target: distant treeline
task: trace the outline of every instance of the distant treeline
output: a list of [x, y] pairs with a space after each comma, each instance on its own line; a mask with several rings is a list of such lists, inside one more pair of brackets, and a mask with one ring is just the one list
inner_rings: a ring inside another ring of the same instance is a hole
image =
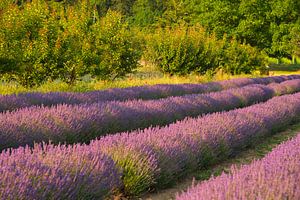
[[264, 71], [266, 57], [282, 58], [286, 57], [292, 59], [300, 54], [300, 1], [294, 0], [176, 0], [50, 0], [46, 1], [38, 0], [0, 0], [0, 71], [2, 78], [13, 79], [26, 86], [38, 85], [48, 80], [60, 79], [72, 84], [83, 75], [88, 74], [100, 79], [114, 79], [123, 76], [137, 68], [141, 59], [155, 64], [164, 72], [169, 74], [212, 73], [221, 69], [230, 74], [250, 73], [254, 70]]

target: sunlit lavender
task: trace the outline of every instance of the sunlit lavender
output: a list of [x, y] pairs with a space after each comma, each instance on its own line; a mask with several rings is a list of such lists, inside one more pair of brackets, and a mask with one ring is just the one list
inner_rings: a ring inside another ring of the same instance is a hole
[[[58, 105], [51, 107], [30, 107], [0, 114], [0, 170], [0, 199], [101, 199], [110, 198], [121, 193], [130, 197], [137, 196], [155, 188], [163, 188], [185, 176], [190, 171], [215, 164], [263, 137], [273, 134], [300, 119], [300, 79], [286, 80], [276, 77], [271, 82], [268, 78], [264, 84], [252, 84], [244, 86], [206, 94], [191, 94], [178, 97], [169, 97], [157, 100], [136, 100], [90, 103], [75, 105]], [[299, 170], [295, 168], [284, 168], [295, 165], [299, 156], [292, 154], [296, 161], [285, 157], [281, 160], [270, 156], [265, 159], [271, 161], [265, 165], [258, 161], [248, 167], [243, 167], [249, 176], [235, 168], [233, 178], [226, 175], [207, 182], [204, 191], [212, 191], [201, 196], [210, 199], [211, 195], [221, 195], [226, 187], [232, 187], [228, 194], [230, 199], [258, 199], [273, 198], [276, 189], [279, 198], [297, 199], [299, 192], [295, 184], [299, 177], [289, 180], [286, 171]], [[198, 190], [202, 191], [201, 186], [177, 197], [189, 199], [189, 195], [194, 195], [197, 200]], [[271, 170], [266, 172], [264, 166], [270, 166], [279, 171], [278, 176], [272, 176], [275, 172]], [[282, 187], [278, 184], [269, 188], [268, 184], [280, 182], [278, 177], [286, 178], [279, 183], [287, 187]], [[291, 161], [291, 165], [281, 167], [283, 162]], [[223, 186], [217, 186], [219, 179], [224, 182]], [[256, 176], [268, 179], [256, 181]], [[245, 178], [251, 180], [250, 186], [246, 184]], [[263, 190], [259, 194], [252, 191], [259, 191], [257, 187]], [[214, 187], [221, 188], [217, 192]], [[276, 168], [275, 163], [280, 163]], [[11, 147], [16, 149], [7, 149]]]

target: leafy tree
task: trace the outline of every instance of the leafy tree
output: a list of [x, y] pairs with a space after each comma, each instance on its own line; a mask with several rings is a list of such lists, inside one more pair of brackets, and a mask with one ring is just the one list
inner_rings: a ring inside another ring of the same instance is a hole
[[93, 76], [103, 79], [112, 79], [123, 76], [135, 69], [138, 65], [138, 61], [140, 57], [140, 50], [134, 42], [127, 25], [123, 20], [122, 15], [110, 11], [102, 18], [93, 12], [95, 10], [88, 0], [83, 0], [79, 3], [69, 4], [65, 2], [48, 2], [40, 0], [33, 0], [20, 6], [12, 4], [4, 10], [0, 17], [1, 30], [0, 31], [0, 70], [2, 77], [7, 77], [15, 80], [25, 86], [30, 87], [41, 84], [45, 81], [59, 78], [68, 83], [73, 84], [82, 76], [89, 73]]
[[129, 17], [129, 21], [135, 26], [142, 27], [146, 27], [155, 24], [157, 24], [157, 22], [161, 17], [163, 13], [163, 2], [158, 0], [136, 0], [134, 4], [132, 9], [132, 13], [133, 13], [131, 17]]
[[48, 66], [41, 64], [46, 62], [48, 54], [47, 36], [48, 30], [45, 21], [49, 11], [47, 5], [41, 2], [42, 3], [34, 3], [28, 4], [22, 9], [16, 5], [12, 5], [9, 10], [5, 11], [2, 15], [0, 21], [1, 26], [0, 37], [1, 48], [0, 50], [1, 72], [17, 80], [26, 86], [30, 86], [41, 83], [42, 81], [46, 79], [48, 71]]
[[214, 34], [209, 34], [200, 26], [188, 27], [184, 25], [179, 25], [181, 26], [170, 28], [161, 28], [147, 40], [148, 42], [146, 55], [146, 58], [158, 66], [162, 71], [171, 75], [185, 75], [193, 72], [201, 74], [210, 73], [215, 73], [219, 68], [230, 74], [252, 73], [255, 70], [262, 70], [265, 66], [265, 62], [264, 57], [259, 50], [246, 44], [240, 44], [240, 42], [234, 39], [229, 42], [226, 36], [221, 40], [217, 39]]
[[86, 57], [89, 61], [90, 56], [95, 62], [91, 63], [87, 62], [91, 66], [90, 73], [95, 76], [102, 79], [110, 79], [114, 80], [116, 78], [121, 77], [131, 72], [138, 66], [138, 62], [141, 56], [141, 52], [139, 49], [139, 44], [134, 41], [134, 37], [128, 30], [128, 26], [123, 20], [121, 15], [115, 12], [109, 11], [106, 16], [97, 23], [92, 27], [91, 38], [93, 42], [90, 48], [90, 54]]
[[291, 43], [293, 47], [292, 49], [292, 53], [294, 62], [295, 62], [295, 56], [300, 57], [300, 23], [297, 23], [293, 28], [291, 32], [292, 38]]
[[250, 1], [246, 0], [242, 0], [239, 6], [239, 12], [241, 16], [239, 23], [236, 29], [235, 34], [238, 39], [247, 43], [253, 46], [258, 47], [262, 49], [271, 47], [271, 42], [272, 36], [269, 29], [270, 24], [270, 20], [268, 17], [268, 12], [270, 12], [270, 6], [267, 1], [263, 0], [254, 0]]
[[227, 45], [227, 46], [224, 51], [224, 56], [222, 56], [220, 65], [224, 72], [234, 75], [239, 74], [251, 74], [252, 72], [256, 70], [263, 71], [265, 70], [266, 62], [265, 58], [261, 52], [255, 48], [250, 46], [250, 45], [245, 44], [241, 44], [236, 40], [232, 39]]
[[187, 5], [187, 10], [191, 10], [191, 19], [192, 23], [198, 23], [205, 27], [208, 31], [216, 34], [219, 39], [221, 39], [225, 33], [230, 37], [238, 25], [240, 16], [238, 9], [240, 0], [192, 0]]

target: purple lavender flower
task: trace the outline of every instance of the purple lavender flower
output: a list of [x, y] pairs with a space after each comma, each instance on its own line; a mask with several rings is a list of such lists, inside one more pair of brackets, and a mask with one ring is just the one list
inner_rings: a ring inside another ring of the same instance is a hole
[[219, 200], [223, 200], [270, 199], [294, 199], [292, 200], [300, 199], [300, 183], [299, 185], [300, 177], [300, 133], [297, 137], [280, 145], [267, 155], [261, 160], [252, 162], [251, 164], [240, 167], [232, 166], [230, 174], [223, 174], [218, 177], [213, 177], [209, 180], [203, 182], [196, 186], [191, 188], [186, 192], [177, 196], [176, 200], [205, 200], [210, 199]]
[[290, 123], [300, 118], [300, 93], [292, 95], [287, 95], [273, 98], [265, 103], [257, 104], [246, 108], [233, 110], [228, 112], [216, 113], [196, 118], [188, 118], [165, 127], [151, 127], [147, 129], [105, 136], [86, 145], [77, 144], [72, 146], [35, 145], [33, 149], [21, 147], [15, 150], [8, 150], [0, 153], [0, 198], [5, 199], [9, 198], [13, 195], [20, 199], [37, 199], [52, 198], [69, 199], [100, 198], [117, 188], [121, 190], [126, 194], [136, 195], [146, 191], [152, 187], [161, 187], [179, 178], [190, 170], [207, 165], [213, 160], [224, 159], [232, 153], [239, 150], [258, 138], [272, 134], [274, 130], [285, 127]]
[[10, 151], [3, 152], [0, 156], [0, 175], [1, 179], [0, 190], [0, 199], [80, 199], [101, 198], [107, 195], [120, 185], [120, 174], [114, 163], [111, 159], [95, 149], [90, 148], [88, 151], [80, 145], [76, 145], [72, 147], [47, 145], [36, 145], [32, 152], [28, 147]]
[[204, 114], [232, 109], [246, 106], [272, 98], [275, 94], [280, 95], [300, 91], [300, 79], [296, 79], [283, 82], [279, 84], [292, 89], [281, 91], [277, 91], [274, 85], [270, 86], [260, 85], [251, 85], [240, 88], [236, 88], [208, 94], [195, 94], [178, 97], [170, 97], [165, 99], [144, 101], [140, 100], [134, 100], [123, 102], [104, 102], [92, 104], [70, 105], [60, 105], [53, 107], [37, 107], [25, 108], [17, 111], [4, 113], [0, 114], [0, 149], [22, 146], [27, 144], [32, 146], [34, 142], [47, 142], [50, 140], [54, 143], [65, 142], [69, 144], [80, 142], [88, 142], [96, 137], [119, 132], [126, 131], [158, 125], [162, 126], [187, 117], [195, 117]]
[[225, 159], [229, 155], [243, 148], [259, 138], [271, 134], [278, 128], [283, 128], [293, 121], [299, 119], [300, 115], [300, 93], [293, 95], [288, 95], [274, 98], [265, 103], [255, 105], [245, 108], [221, 113], [217, 113], [194, 119], [190, 118], [180, 122], [175, 123], [163, 128], [149, 128], [144, 130], [114, 135], [109, 135], [98, 140], [92, 141], [90, 145], [94, 148], [98, 148], [102, 151], [111, 156], [118, 166], [124, 169], [123, 180], [125, 192], [129, 194], [138, 194], [152, 187], [161, 187], [174, 181], [189, 171], [201, 166], [206, 166], [219, 159]]

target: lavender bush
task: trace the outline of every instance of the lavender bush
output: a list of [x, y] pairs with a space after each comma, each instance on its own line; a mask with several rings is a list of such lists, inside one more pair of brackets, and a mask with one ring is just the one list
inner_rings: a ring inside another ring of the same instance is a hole
[[128, 131], [140, 128], [144, 128], [155, 125], [165, 125], [173, 122], [177, 120], [181, 120], [188, 116], [192, 117], [213, 112], [228, 110], [253, 104], [253, 103], [265, 101], [273, 97], [276, 93], [279, 95], [300, 91], [300, 80], [296, 79], [280, 83], [286, 90], [276, 91], [277, 83], [270, 86], [260, 85], [252, 85], [208, 94], [192, 95], [188, 95], [180, 97], [170, 97], [165, 99], [144, 101], [140, 100], [135, 100], [124, 102], [113, 102], [78, 105], [60, 105], [53, 107], [37, 107], [25, 108], [18, 111], [0, 114], [0, 149], [22, 146], [27, 144], [32, 146], [34, 142], [51, 141], [56, 144], [60, 142], [65, 142], [69, 144], [79, 142], [87, 142], [99, 136], [124, 131]]
[[297, 137], [280, 145], [267, 155], [261, 160], [252, 162], [250, 165], [244, 165], [239, 169], [235, 166], [232, 167], [230, 174], [222, 174], [221, 176], [213, 178], [189, 189], [187, 192], [177, 196], [176, 200], [206, 200], [210, 199], [219, 200], [242, 200], [265, 199], [281, 200], [284, 199], [296, 200], [300, 199], [300, 183], [299, 185], [300, 177], [300, 133]]
[[[147, 191], [149, 188], [162, 186], [171, 182], [193, 169], [215, 162], [219, 159], [224, 159], [233, 152], [237, 151], [258, 138], [268, 135], [294, 121], [299, 120], [300, 114], [300, 93], [289, 95], [274, 98], [265, 103], [255, 105], [241, 109], [208, 115], [194, 119], [187, 119], [162, 128], [157, 127], [133, 132], [106, 136], [92, 142], [88, 145], [59, 146], [46, 145], [42, 146], [37, 145], [31, 150], [21, 147], [16, 150], [6, 151], [0, 154], [0, 198], [9, 200], [10, 194], [20, 199], [56, 198], [61, 199], [67, 198], [74, 199], [79, 198], [83, 199], [103, 196], [108, 193], [102, 191], [111, 191], [118, 188], [127, 194], [134, 195]], [[118, 182], [120, 175], [122, 183]]]
[[79, 145], [73, 147], [46, 145], [36, 145], [32, 152], [29, 148], [20, 148], [15, 150], [3, 152], [0, 156], [0, 176], [1, 180], [0, 189], [0, 199], [18, 199], [22, 200], [33, 199], [100, 199], [112, 192], [116, 187], [120, 187], [120, 174], [116, 168], [115, 164], [110, 158], [91, 148], [87, 151]]
[[224, 89], [235, 88], [253, 84], [268, 84], [272, 82], [279, 83], [283, 81], [295, 79], [299, 79], [300, 76], [296, 75], [289, 76], [283, 76], [251, 79], [247, 78], [228, 80], [229, 81], [212, 82], [204, 84], [189, 84], [167, 85], [161, 85], [147, 86], [135, 87], [120, 89], [116, 88], [107, 90], [82, 93], [53, 92], [49, 93], [23, 93], [11, 95], [5, 95], [7, 96], [0, 95], [0, 112], [6, 111], [10, 111], [26, 107], [37, 105], [51, 106], [61, 104], [78, 104], [85, 103], [89, 104], [104, 101], [121, 101], [137, 99], [156, 99], [171, 96], [179, 96], [189, 94], [214, 92], [223, 90]]

